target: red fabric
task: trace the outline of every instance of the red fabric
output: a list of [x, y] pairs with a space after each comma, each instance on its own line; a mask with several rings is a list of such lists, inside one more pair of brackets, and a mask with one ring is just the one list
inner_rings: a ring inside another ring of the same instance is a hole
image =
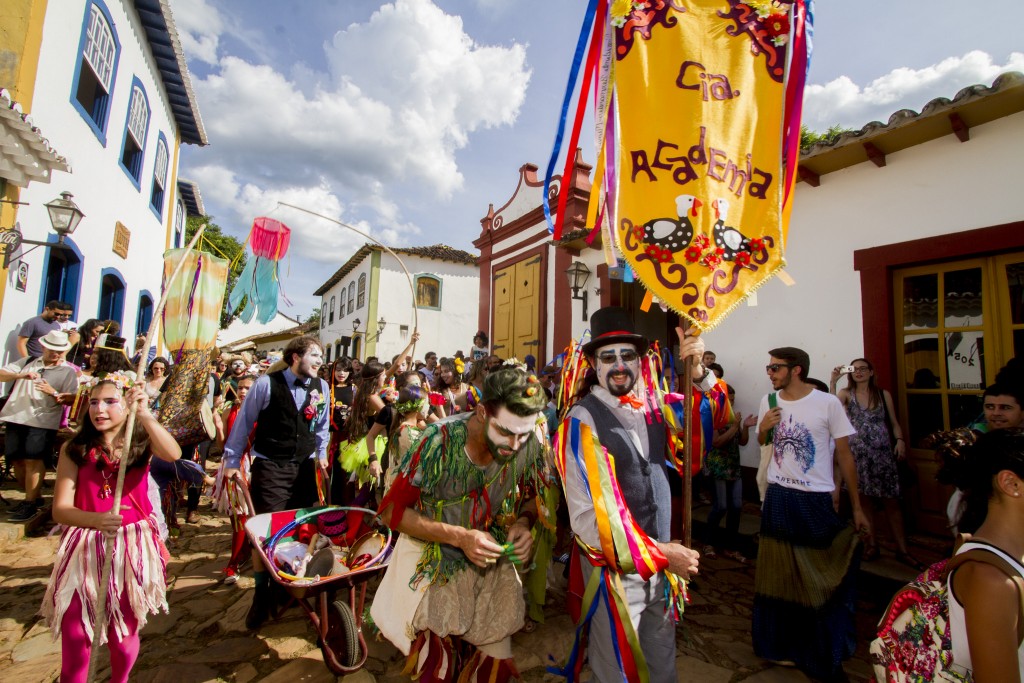
[[[584, 79], [581, 88], [577, 110], [569, 143], [559, 196], [554, 233], [553, 237], [556, 241], [561, 239], [564, 226], [564, 216], [568, 199], [573, 167], [575, 161], [578, 142], [586, 107], [587, 98], [593, 76], [597, 69], [597, 65], [603, 43], [604, 22], [599, 20], [595, 23], [586, 62], [583, 73]], [[607, 11], [607, 0], [600, 0], [597, 10], [596, 17], [604, 17]]]
[[582, 571], [582, 566], [579, 552], [574, 550], [570, 552], [568, 587], [566, 595], [566, 607], [567, 611], [574, 623], [578, 624], [582, 613], [582, 601], [585, 590], [585, 586]]

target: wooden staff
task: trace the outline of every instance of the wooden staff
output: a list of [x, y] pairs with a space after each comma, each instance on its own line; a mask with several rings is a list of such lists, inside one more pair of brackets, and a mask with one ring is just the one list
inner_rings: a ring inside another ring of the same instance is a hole
[[[692, 450], [693, 422], [692, 418], [693, 384], [692, 379], [693, 357], [688, 355], [683, 362], [684, 394], [684, 443], [683, 456], [684, 462], [683, 485], [684, 497], [683, 516], [684, 534], [683, 543], [687, 548], [692, 548]], [[685, 335], [691, 326], [688, 320], [683, 319], [681, 327]]]
[[[115, 598], [108, 594], [114, 547], [115, 543], [103, 536], [104, 560], [97, 594], [101, 599], [97, 607], [97, 617], [95, 622], [87, 679], [89, 683], [94, 680], [99, 640], [95, 629], [103, 629], [102, 633], [106, 632], [107, 601]], [[205, 222], [199, 228], [187, 246], [184, 254], [165, 284], [163, 294], [156, 307], [136, 369], [136, 377], [143, 377], [148, 359], [148, 350], [151, 345], [171, 290], [171, 285], [183, 271], [188, 253], [192, 251], [205, 230]], [[118, 475], [110, 512], [119, 511], [127, 466], [127, 455], [130, 450], [137, 410], [137, 402], [132, 402], [125, 425], [125, 436], [119, 461]]]
[[[350, 225], [343, 222], [302, 207], [279, 201], [278, 205], [295, 209], [318, 217], [350, 230], [373, 242], [385, 250], [394, 257], [404, 272], [408, 282], [412, 299], [412, 308], [414, 320], [413, 334], [418, 331], [418, 313], [416, 303], [416, 293], [411, 274], [410, 273], [403, 262], [394, 251], [375, 238], [364, 232]], [[415, 342], [412, 351], [413, 358], [415, 356]], [[374, 321], [368, 321], [368, 328]]]

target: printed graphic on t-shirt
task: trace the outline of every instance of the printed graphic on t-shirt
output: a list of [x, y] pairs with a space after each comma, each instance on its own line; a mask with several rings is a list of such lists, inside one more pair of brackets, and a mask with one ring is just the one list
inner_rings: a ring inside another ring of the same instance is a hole
[[815, 445], [813, 437], [809, 429], [802, 423], [798, 422], [794, 423], [792, 415], [788, 420], [785, 420], [778, 425], [774, 439], [774, 457], [777, 464], [781, 466], [785, 457], [791, 457], [797, 462], [803, 472], [807, 473], [815, 464]]

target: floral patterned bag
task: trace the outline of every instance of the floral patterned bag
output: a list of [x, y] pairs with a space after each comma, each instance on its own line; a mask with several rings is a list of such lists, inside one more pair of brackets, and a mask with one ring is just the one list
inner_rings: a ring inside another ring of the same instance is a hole
[[[892, 598], [879, 624], [878, 634], [869, 647], [876, 679], [880, 683], [971, 682], [970, 672], [962, 673], [963, 669], [954, 670], [950, 629], [947, 578], [956, 567], [971, 561], [983, 562], [998, 568], [1012, 577], [1017, 576], [1005, 561], [993, 553], [980, 549], [972, 549], [931, 565], [913, 581], [906, 585]], [[1018, 621], [1024, 628], [1024, 594], [1021, 594], [1022, 616]], [[956, 547], [962, 543], [966, 535], [961, 535]], [[1024, 643], [1024, 632], [1017, 635]], [[1018, 581], [1018, 590], [1023, 589]]]

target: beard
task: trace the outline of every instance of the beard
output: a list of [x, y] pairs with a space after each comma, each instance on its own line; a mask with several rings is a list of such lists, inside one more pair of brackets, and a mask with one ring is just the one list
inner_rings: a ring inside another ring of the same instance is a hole
[[[613, 372], [609, 372], [600, 378], [600, 385], [608, 391], [613, 396], [617, 397], [624, 396], [630, 393], [634, 387], [636, 382], [636, 375], [628, 368], [617, 369]], [[620, 375], [624, 376], [624, 381], [620, 382], [612, 380], [612, 375]]]
[[[491, 439], [489, 435], [485, 431], [485, 440], [490, 453], [495, 460], [500, 463], [505, 463], [514, 458], [518, 451], [518, 449], [511, 449], [507, 446], [500, 446]], [[504, 449], [508, 449], [512, 451], [510, 452], [502, 452]]]

